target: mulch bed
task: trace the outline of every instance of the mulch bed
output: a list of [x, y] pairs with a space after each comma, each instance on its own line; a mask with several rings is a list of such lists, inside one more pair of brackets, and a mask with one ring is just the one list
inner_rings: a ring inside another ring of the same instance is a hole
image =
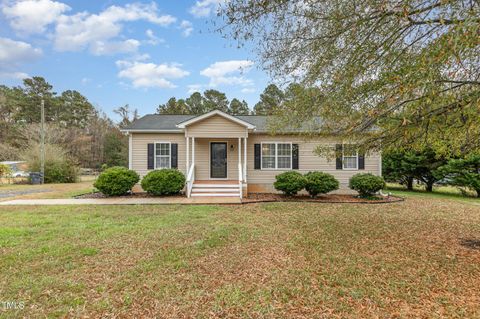
[[[368, 199], [360, 198], [356, 195], [340, 194], [331, 194], [318, 196], [317, 198], [311, 198], [310, 196], [304, 195], [291, 196], [291, 197], [280, 194], [266, 193], [250, 193], [247, 198], [242, 199], [242, 204], [266, 202], [303, 202], [326, 203], [350, 203], [373, 204], [377, 204], [397, 202], [403, 201], [405, 198], [394, 196], [382, 197], [378, 197], [374, 199]], [[155, 198], [157, 197], [144, 192], [137, 192], [121, 196], [115, 196], [109, 197], [99, 192], [94, 193], [89, 193], [77, 196], [75, 198], [80, 199], [123, 198]], [[171, 198], [182, 197], [185, 195], [172, 195]]]
[[[145, 192], [137, 192], [119, 196], [107, 196], [100, 192], [96, 192], [92, 193], [88, 193], [76, 196], [73, 198], [80, 199], [93, 199], [114, 198], [157, 198], [160, 196], [157, 196], [151, 195]], [[169, 195], [171, 196], [169, 196], [165, 195], [160, 197], [178, 198], [182, 198], [186, 196], [182, 195]]]
[[272, 202], [304, 202], [327, 203], [350, 203], [373, 204], [379, 204], [386, 203], [399, 202], [404, 200], [404, 198], [395, 196], [382, 197], [378, 197], [374, 199], [369, 199], [361, 198], [355, 195], [341, 194], [331, 194], [318, 196], [317, 198], [312, 198], [306, 195], [286, 196], [281, 194], [263, 193], [250, 193], [247, 198], [242, 199], [242, 203]]

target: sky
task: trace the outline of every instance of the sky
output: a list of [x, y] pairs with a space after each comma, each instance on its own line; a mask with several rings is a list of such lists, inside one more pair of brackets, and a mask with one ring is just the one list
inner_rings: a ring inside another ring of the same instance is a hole
[[230, 100], [234, 97], [247, 100], [251, 109], [258, 100], [260, 94], [269, 81], [268, 76], [258, 68], [253, 50], [247, 47], [239, 49], [233, 40], [226, 39], [216, 32], [212, 23], [220, 0], [174, 1], [170, 0], [148, 1], [129, 1], [7, 0], [0, 0], [0, 84], [11, 86], [21, 84], [23, 78], [31, 76], [43, 76], [59, 93], [70, 88], [77, 90], [87, 97], [91, 103], [115, 119], [112, 109], [127, 104], [139, 110], [140, 115], [154, 113], [157, 106], [167, 101], [170, 97], [185, 98], [195, 91], [202, 91], [212, 88], [226, 93]]

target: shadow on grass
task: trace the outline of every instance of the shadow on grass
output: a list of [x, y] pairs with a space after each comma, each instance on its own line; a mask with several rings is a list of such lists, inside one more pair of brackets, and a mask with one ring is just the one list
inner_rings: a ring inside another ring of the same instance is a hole
[[480, 250], [480, 240], [478, 239], [461, 239], [460, 242], [461, 245], [467, 248], [476, 250]]

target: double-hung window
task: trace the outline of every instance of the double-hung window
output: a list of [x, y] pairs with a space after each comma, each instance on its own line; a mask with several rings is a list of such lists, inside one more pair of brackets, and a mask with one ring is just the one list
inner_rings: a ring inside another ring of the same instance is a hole
[[343, 156], [342, 160], [343, 164], [343, 169], [349, 170], [354, 170], [358, 169], [358, 152], [355, 146], [356, 145], [349, 144], [345, 144], [343, 147]]
[[292, 143], [261, 143], [261, 153], [262, 169], [292, 169]]
[[170, 143], [160, 142], [162, 143], [155, 143], [155, 169], [163, 169], [167, 168], [167, 169], [171, 167], [171, 147]]

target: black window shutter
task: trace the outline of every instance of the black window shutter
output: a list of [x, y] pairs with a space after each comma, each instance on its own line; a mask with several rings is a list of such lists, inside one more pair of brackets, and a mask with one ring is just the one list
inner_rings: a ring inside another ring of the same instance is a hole
[[259, 144], [254, 144], [254, 169], [261, 169], [261, 145]]
[[360, 170], [364, 170], [365, 168], [365, 156], [363, 152], [362, 154], [358, 154], [358, 169]]
[[176, 143], [172, 143], [171, 146], [171, 168], [175, 168], [174, 169], [178, 168], [178, 144]]
[[152, 170], [150, 169], [154, 169], [154, 143], [149, 143], [147, 146], [148, 151], [147, 160], [147, 169]]
[[299, 145], [297, 144], [292, 144], [292, 169], [299, 169]]
[[335, 150], [336, 152], [336, 167], [337, 171], [339, 169], [341, 170], [343, 167], [342, 159], [343, 157], [343, 145], [341, 144], [336, 144]]

